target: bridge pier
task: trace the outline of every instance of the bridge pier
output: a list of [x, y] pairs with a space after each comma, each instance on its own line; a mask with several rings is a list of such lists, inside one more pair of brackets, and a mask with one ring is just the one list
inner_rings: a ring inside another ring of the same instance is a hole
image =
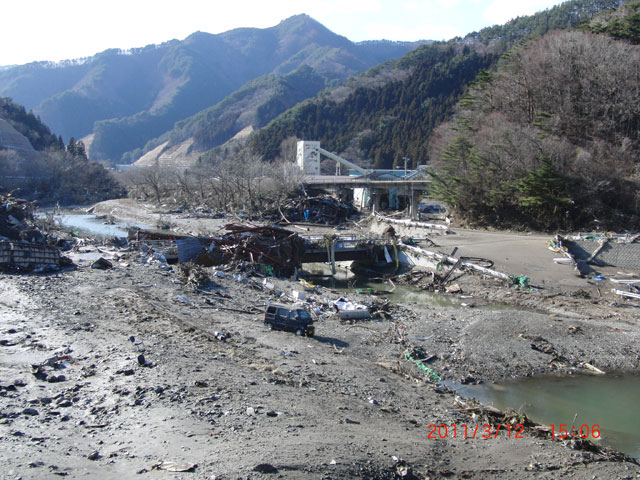
[[372, 213], [375, 214], [379, 213], [381, 210], [381, 192], [371, 189], [370, 194], [372, 199], [373, 209]]
[[418, 206], [421, 192], [411, 191], [410, 196], [409, 194], [410, 200], [410, 209], [409, 207], [410, 218], [413, 220], [417, 220], [419, 217], [419, 211]]

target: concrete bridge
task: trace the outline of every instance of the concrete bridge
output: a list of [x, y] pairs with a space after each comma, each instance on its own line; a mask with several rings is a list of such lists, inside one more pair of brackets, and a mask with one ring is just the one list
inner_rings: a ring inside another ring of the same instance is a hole
[[398, 261], [397, 247], [395, 247], [392, 240], [384, 238], [380, 239], [373, 239], [351, 235], [329, 237], [317, 236], [300, 236], [309, 244], [315, 245], [317, 248], [307, 248], [301, 258], [301, 263], [320, 263], [327, 262], [332, 264], [332, 273], [335, 274], [335, 261], [366, 261], [374, 263], [378, 263], [385, 262], [389, 263]]
[[[418, 218], [418, 207], [419, 199], [431, 184], [431, 180], [426, 177], [424, 170], [407, 170], [407, 164], [410, 158], [405, 158], [405, 170], [378, 170], [366, 169], [320, 147], [320, 141], [298, 141], [297, 146], [297, 164], [304, 176], [303, 183], [311, 190], [329, 190], [334, 191], [346, 202], [349, 191], [354, 193], [350, 196], [358, 201], [354, 202], [356, 208], [365, 209], [371, 207], [374, 213], [381, 211], [383, 197], [386, 195], [388, 205], [398, 202], [398, 197], [406, 197], [410, 215], [412, 219]], [[337, 175], [333, 176], [321, 175], [320, 157], [326, 157], [336, 162], [337, 174], [341, 166], [356, 174], [348, 176]]]
[[372, 207], [373, 213], [380, 212], [383, 195], [388, 195], [391, 189], [395, 189], [399, 195], [408, 197], [409, 213], [412, 219], [418, 218], [418, 203], [424, 192], [428, 191], [432, 182], [430, 178], [421, 178], [417, 179], [413, 177], [394, 180], [384, 179], [377, 179], [369, 175], [357, 176], [339, 176], [305, 175], [302, 182], [309, 190], [328, 190], [336, 192], [342, 200], [346, 198], [348, 192], [358, 188], [367, 189], [372, 200]]

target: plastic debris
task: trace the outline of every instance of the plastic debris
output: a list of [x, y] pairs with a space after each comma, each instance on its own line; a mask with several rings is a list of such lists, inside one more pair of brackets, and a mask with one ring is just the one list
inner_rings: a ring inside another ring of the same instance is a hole
[[519, 288], [525, 288], [529, 287], [530, 278], [526, 276], [515, 276], [512, 281], [514, 286], [518, 287]]
[[103, 257], [100, 257], [99, 259], [92, 263], [91, 267], [92, 269], [96, 269], [105, 270], [113, 268], [113, 263]]
[[431, 368], [424, 364], [424, 361], [427, 357], [425, 353], [422, 348], [418, 347], [412, 346], [405, 351], [404, 355], [406, 359], [412, 362], [417, 366], [418, 370], [431, 379], [435, 381], [440, 381], [441, 377]]

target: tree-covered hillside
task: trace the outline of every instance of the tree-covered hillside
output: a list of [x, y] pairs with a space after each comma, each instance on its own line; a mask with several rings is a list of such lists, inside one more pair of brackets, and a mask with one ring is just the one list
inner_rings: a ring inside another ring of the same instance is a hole
[[349, 156], [354, 160], [373, 162], [378, 167], [391, 168], [408, 155], [414, 165], [429, 162], [427, 146], [435, 126], [449, 117], [467, 85], [482, 71], [492, 69], [500, 56], [520, 40], [530, 36], [542, 34], [552, 29], [578, 25], [604, 9], [612, 8], [621, 4], [622, 0], [573, 0], [532, 16], [519, 18], [501, 26], [492, 27], [449, 42], [421, 46], [398, 61], [392, 61], [368, 71], [332, 92], [324, 92], [312, 100], [304, 102], [283, 114], [251, 138], [252, 149], [266, 158], [275, 158], [282, 140], [290, 136], [311, 140], [320, 140], [325, 148], [341, 153], [354, 146], [360, 151]]
[[607, 34], [615, 38], [629, 41], [635, 44], [640, 44], [640, 1], [635, 0], [627, 3], [616, 10], [604, 13], [583, 26], [583, 30], [588, 31]]
[[267, 158], [273, 158], [278, 154], [282, 140], [289, 136], [322, 141], [324, 148], [344, 152], [355, 137], [363, 157], [373, 159], [376, 168], [389, 168], [403, 156], [410, 156], [414, 162], [426, 163], [426, 147], [431, 130], [441, 121], [445, 119], [468, 83], [473, 80], [479, 70], [490, 67], [495, 59], [493, 54], [480, 54], [467, 47], [448, 45], [435, 45], [421, 49], [410, 57], [413, 65], [407, 77], [402, 80], [402, 71], [397, 72], [399, 79], [391, 81], [377, 88], [359, 87], [343, 101], [338, 102], [328, 98], [317, 101], [307, 101], [287, 112], [253, 137], [252, 144], [256, 151]]
[[53, 146], [64, 146], [61, 139], [52, 134], [49, 128], [41, 122], [40, 118], [35, 115], [31, 112], [27, 112], [24, 106], [16, 104], [11, 98], [0, 98], [0, 118], [5, 120], [16, 130], [27, 138], [35, 150], [41, 151], [49, 148]]
[[522, 44], [509, 52], [496, 72], [482, 76], [469, 91], [460, 105], [455, 120], [440, 127], [433, 139], [430, 152], [436, 180], [434, 192], [453, 206], [461, 217], [475, 224], [524, 226], [550, 230], [580, 228], [638, 228], [640, 224], [640, 81], [640, 47], [608, 36], [577, 31], [558, 31]]
[[9, 98], [0, 98], [0, 194], [19, 190], [19, 195], [48, 205], [56, 203], [75, 204], [117, 197], [123, 194], [122, 189], [111, 175], [101, 164], [89, 161], [83, 144], [71, 138], [66, 146], [61, 138], [53, 134], [48, 127], [41, 122], [39, 118]]

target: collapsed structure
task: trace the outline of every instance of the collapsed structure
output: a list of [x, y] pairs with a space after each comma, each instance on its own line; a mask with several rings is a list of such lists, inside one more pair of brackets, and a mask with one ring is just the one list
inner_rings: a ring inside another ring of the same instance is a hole
[[147, 248], [150, 246], [160, 252], [170, 263], [175, 262], [183, 263], [192, 262], [204, 266], [213, 266], [240, 261], [246, 261], [264, 266], [275, 275], [289, 276], [299, 265], [304, 249], [305, 241], [297, 234], [282, 228], [265, 226], [260, 227], [229, 224], [224, 227], [229, 232], [223, 235], [211, 237], [191, 237], [133, 229], [129, 230], [129, 241], [143, 245]]
[[48, 244], [48, 238], [35, 226], [33, 213], [34, 207], [33, 203], [10, 196], [0, 196], [0, 269], [22, 272], [39, 271], [50, 269], [56, 269], [63, 265], [64, 261], [58, 248]]

